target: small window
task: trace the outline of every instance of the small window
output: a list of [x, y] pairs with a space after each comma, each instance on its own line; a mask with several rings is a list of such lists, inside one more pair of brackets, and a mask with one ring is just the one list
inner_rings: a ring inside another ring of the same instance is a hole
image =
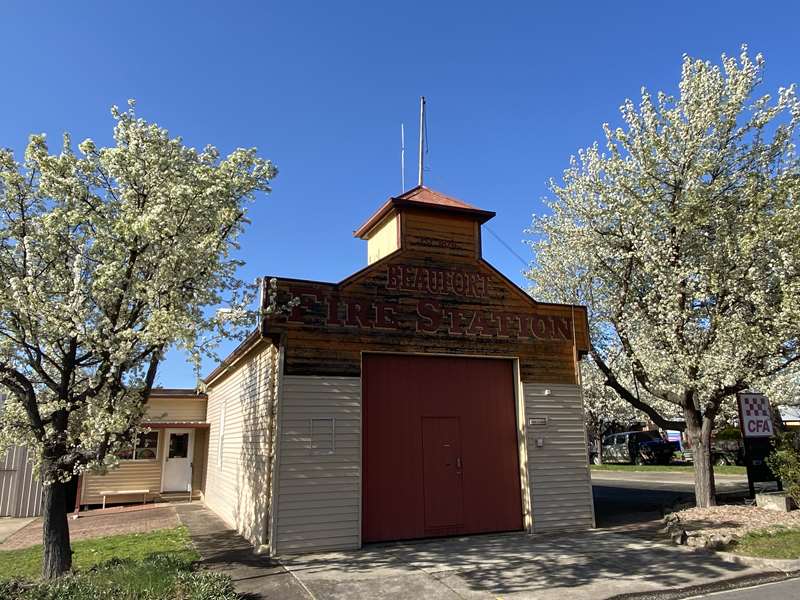
[[151, 432], [139, 434], [132, 445], [122, 449], [117, 455], [120, 459], [127, 460], [156, 460], [158, 452], [158, 443], [159, 431], [151, 431]]
[[334, 442], [335, 436], [335, 422], [334, 418], [312, 418], [310, 421], [310, 449], [312, 454], [332, 454], [336, 451]]
[[187, 433], [176, 434], [171, 432], [170, 436], [169, 445], [168, 458], [188, 458], [188, 448], [189, 434]]

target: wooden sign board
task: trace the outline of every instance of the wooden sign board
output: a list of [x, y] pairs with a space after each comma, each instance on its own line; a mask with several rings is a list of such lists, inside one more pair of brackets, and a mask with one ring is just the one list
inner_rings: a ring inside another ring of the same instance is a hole
[[[537, 302], [480, 257], [480, 226], [465, 216], [406, 212], [399, 215], [399, 248], [337, 284], [277, 277], [279, 305], [297, 298], [297, 304], [290, 312], [270, 315], [263, 320], [263, 333], [282, 340], [285, 350], [285, 373], [292, 375], [360, 375], [362, 352], [401, 352], [519, 358], [521, 379], [526, 382], [576, 383], [576, 357], [588, 352], [588, 324], [584, 307]], [[453, 244], [423, 244], [420, 240], [431, 238], [453, 240]]]
[[762, 394], [754, 393], [738, 393], [737, 398], [740, 428], [742, 433], [745, 453], [745, 461], [750, 497], [755, 497], [755, 482], [762, 482], [777, 481], [779, 491], [782, 484], [772, 472], [765, 460], [773, 450], [770, 438], [774, 437], [774, 427], [770, 403], [767, 397]]
[[774, 437], [774, 427], [770, 403], [767, 397], [761, 394], [751, 393], [740, 393], [737, 398], [738, 402], [740, 421], [740, 426], [743, 436], [747, 438], [770, 437]]

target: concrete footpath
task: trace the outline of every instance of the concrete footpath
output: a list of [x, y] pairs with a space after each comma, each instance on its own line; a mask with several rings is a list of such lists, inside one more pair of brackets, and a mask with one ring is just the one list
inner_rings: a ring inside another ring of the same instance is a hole
[[175, 505], [181, 523], [186, 526], [205, 567], [227, 574], [232, 578], [237, 590], [244, 600], [307, 600], [312, 597], [302, 586], [295, 577], [284, 568], [280, 563], [262, 555], [255, 554], [252, 546], [234, 531], [228, 528], [224, 522], [212, 512], [199, 503]]
[[640, 593], [657, 596], [664, 592], [753, 577], [763, 572], [756, 568], [726, 561], [713, 554], [694, 552], [686, 548], [646, 540], [618, 532], [596, 530], [575, 534], [528, 535], [520, 533], [484, 535], [419, 542], [370, 545], [356, 551], [285, 557], [276, 560], [254, 554], [249, 544], [225, 526], [219, 518], [199, 504], [178, 506], [179, 519], [187, 526], [206, 566], [230, 574], [239, 592], [249, 599], [263, 598], [332, 600], [345, 599], [472, 599], [507, 598], [549, 600], [601, 600], [616, 596]]
[[20, 518], [2, 517], [0, 520], [0, 544], [4, 542], [8, 538], [27, 525], [34, 519], [32, 518]]

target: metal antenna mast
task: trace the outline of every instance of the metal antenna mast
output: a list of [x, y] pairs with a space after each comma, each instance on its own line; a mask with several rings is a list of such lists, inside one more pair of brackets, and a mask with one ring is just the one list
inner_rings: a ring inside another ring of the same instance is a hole
[[405, 191], [405, 153], [404, 130], [404, 124], [401, 123], [401, 193]]
[[425, 131], [424, 130], [425, 104], [426, 104], [425, 97], [421, 95], [420, 100], [419, 134], [419, 151], [418, 174], [418, 185], [423, 186], [423, 151]]

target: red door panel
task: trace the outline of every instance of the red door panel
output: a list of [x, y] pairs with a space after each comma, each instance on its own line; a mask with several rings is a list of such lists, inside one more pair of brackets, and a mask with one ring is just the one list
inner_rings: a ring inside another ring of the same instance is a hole
[[[522, 528], [521, 488], [518, 455], [513, 368], [510, 360], [375, 354], [364, 356], [362, 375], [363, 411], [363, 460], [362, 537], [364, 541], [393, 540], [456, 534], [517, 530]], [[451, 439], [451, 449], [458, 445], [460, 458], [455, 471], [448, 471], [447, 452], [441, 443]], [[431, 444], [428, 439], [438, 439], [441, 447], [431, 451]], [[456, 470], [460, 472], [460, 489], [454, 485]], [[437, 478], [431, 473], [441, 470]]]
[[460, 429], [458, 417], [422, 417], [423, 467], [423, 486], [425, 502], [425, 526], [426, 534], [436, 535], [463, 526], [463, 493], [462, 486]]

